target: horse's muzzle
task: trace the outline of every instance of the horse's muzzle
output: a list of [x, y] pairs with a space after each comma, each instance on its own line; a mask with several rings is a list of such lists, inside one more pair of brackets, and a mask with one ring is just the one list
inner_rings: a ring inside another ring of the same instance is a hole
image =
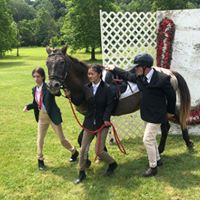
[[50, 80], [48, 84], [47, 85], [49, 91], [54, 95], [58, 94], [61, 88], [61, 83], [55, 80]]

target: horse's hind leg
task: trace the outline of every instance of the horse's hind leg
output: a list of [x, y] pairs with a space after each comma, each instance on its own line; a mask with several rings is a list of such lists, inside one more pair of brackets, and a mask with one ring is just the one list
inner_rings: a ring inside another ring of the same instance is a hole
[[192, 141], [192, 139], [191, 141], [188, 133], [188, 129], [187, 128], [185, 129], [181, 129], [182, 131], [182, 136], [184, 140], [186, 145], [189, 150], [193, 150], [194, 145]]
[[84, 130], [82, 129], [78, 136], [78, 140], [77, 140], [80, 147], [81, 147], [81, 146], [83, 135]]
[[161, 134], [160, 143], [158, 149], [160, 154], [164, 152], [165, 147], [168, 134], [170, 127], [169, 121], [166, 122], [161, 124]]

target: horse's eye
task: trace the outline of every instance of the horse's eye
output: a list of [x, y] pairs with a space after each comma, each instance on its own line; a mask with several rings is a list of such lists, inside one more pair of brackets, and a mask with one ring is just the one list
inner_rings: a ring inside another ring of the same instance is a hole
[[64, 61], [60, 61], [60, 63], [62, 66], [65, 62]]

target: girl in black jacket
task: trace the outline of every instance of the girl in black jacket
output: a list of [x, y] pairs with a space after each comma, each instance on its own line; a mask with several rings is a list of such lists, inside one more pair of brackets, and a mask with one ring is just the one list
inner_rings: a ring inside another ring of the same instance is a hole
[[[111, 91], [109, 86], [102, 80], [102, 67], [98, 65], [93, 65], [88, 70], [88, 78], [90, 82], [89, 84], [85, 85], [84, 89], [82, 94], [77, 97], [71, 95], [71, 99], [74, 104], [78, 106], [84, 101], [87, 101], [89, 105], [88, 109], [85, 115], [83, 126], [87, 129], [92, 130], [96, 130], [103, 126], [105, 127], [97, 133], [96, 152], [100, 159], [104, 161], [109, 165], [107, 170], [105, 173], [106, 176], [110, 176], [116, 168], [117, 164], [113, 158], [104, 150], [106, 138], [110, 124], [110, 119], [114, 106], [114, 99]], [[86, 177], [85, 170], [87, 165], [86, 160], [87, 162], [87, 155], [90, 143], [91, 143], [95, 135], [90, 133], [86, 130], [84, 130], [80, 153], [80, 158], [79, 162], [80, 168], [79, 175], [75, 182], [76, 184], [82, 182]], [[65, 91], [66, 96], [70, 97], [70, 93], [67, 91]]]

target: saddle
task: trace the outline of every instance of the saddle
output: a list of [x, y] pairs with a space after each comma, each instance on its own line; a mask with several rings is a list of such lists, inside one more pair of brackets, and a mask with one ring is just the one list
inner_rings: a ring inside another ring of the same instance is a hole
[[[108, 71], [110, 72], [107, 72], [104, 78], [104, 81], [108, 84], [109, 84], [114, 96], [115, 100], [120, 100], [118, 99], [124, 98], [133, 94], [138, 91], [137, 88], [136, 84], [132, 83], [129, 82], [124, 80], [112, 71], [113, 72]], [[133, 71], [131, 70], [130, 70], [131, 72]]]
[[120, 77], [112, 72], [107, 72], [105, 78], [105, 82], [110, 86], [112, 93], [113, 91], [113, 95], [116, 101], [117, 100], [120, 98], [121, 94], [125, 92], [127, 87], [127, 82], [122, 79], [120, 79]]

